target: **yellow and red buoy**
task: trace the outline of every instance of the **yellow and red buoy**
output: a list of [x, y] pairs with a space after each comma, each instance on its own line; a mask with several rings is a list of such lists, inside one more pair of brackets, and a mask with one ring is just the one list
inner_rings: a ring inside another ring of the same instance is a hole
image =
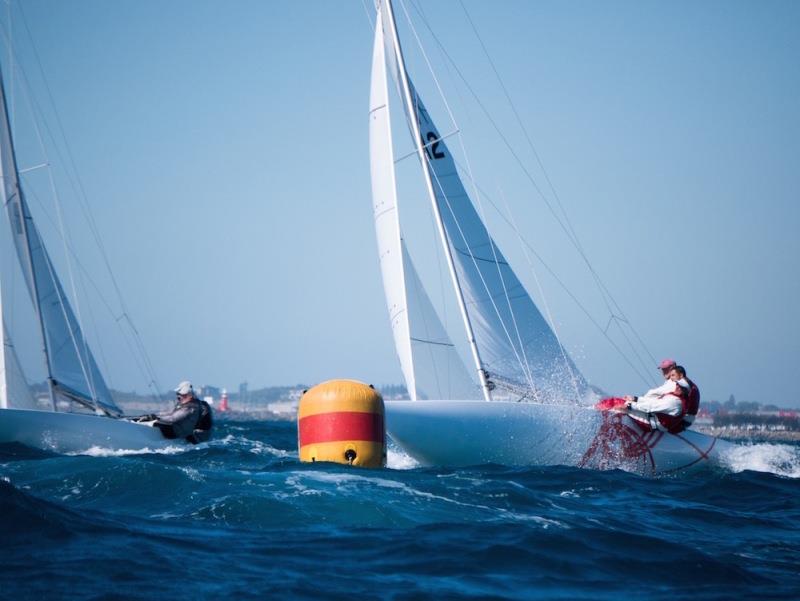
[[384, 467], [386, 460], [386, 446], [383, 397], [372, 386], [353, 380], [332, 380], [313, 387], [305, 392], [298, 404], [298, 443], [300, 460], [304, 462], [327, 461], [366, 467]]

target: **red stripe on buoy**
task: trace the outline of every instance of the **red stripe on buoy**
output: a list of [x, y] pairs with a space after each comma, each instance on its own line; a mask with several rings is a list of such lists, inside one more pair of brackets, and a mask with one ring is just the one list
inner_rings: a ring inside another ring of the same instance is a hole
[[383, 427], [383, 415], [376, 413], [352, 412], [332, 412], [311, 415], [299, 419], [299, 446], [304, 446], [308, 444], [349, 440], [367, 441], [383, 443], [385, 439]]

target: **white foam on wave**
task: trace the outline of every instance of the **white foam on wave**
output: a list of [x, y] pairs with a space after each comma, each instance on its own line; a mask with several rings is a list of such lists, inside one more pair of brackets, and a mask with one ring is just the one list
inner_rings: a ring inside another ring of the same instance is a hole
[[[471, 502], [419, 489], [403, 482], [387, 478], [363, 475], [356, 473], [308, 471], [304, 472], [292, 472], [286, 480], [287, 485], [301, 495], [332, 495], [357, 492], [361, 486], [374, 486], [380, 489], [388, 489], [424, 503], [437, 503], [443, 507], [454, 506], [483, 512], [497, 519], [536, 523], [544, 529], [555, 527], [569, 529], [568, 525], [559, 521], [532, 514], [515, 511], [482, 503]], [[335, 485], [335, 490], [324, 490], [315, 486], [316, 483]], [[490, 496], [507, 496], [503, 494]]]
[[186, 474], [190, 479], [196, 482], [201, 482], [205, 481], [205, 479], [198, 469], [188, 466], [184, 466], [179, 468], [182, 472]]
[[97, 446], [93, 446], [85, 450], [65, 453], [66, 455], [73, 456], [110, 457], [128, 456], [133, 455], [156, 454], [171, 455], [185, 452], [189, 447], [176, 445], [153, 449], [146, 447], [139, 449], [113, 449]]
[[261, 441], [248, 438], [246, 436], [229, 434], [224, 437], [219, 439], [214, 439], [207, 444], [216, 447], [229, 447], [233, 445], [238, 445], [244, 448], [247, 452], [257, 455], [268, 455], [281, 458], [296, 456], [297, 453], [273, 447], [267, 443]]
[[387, 462], [386, 466], [391, 469], [404, 470], [414, 469], [420, 467], [419, 463], [409, 455], [400, 449], [390, 446], [387, 450]]
[[732, 445], [720, 455], [720, 464], [734, 472], [739, 472], [747, 470], [771, 473], [781, 476], [793, 478], [800, 478], [800, 447], [782, 444], [758, 443]]

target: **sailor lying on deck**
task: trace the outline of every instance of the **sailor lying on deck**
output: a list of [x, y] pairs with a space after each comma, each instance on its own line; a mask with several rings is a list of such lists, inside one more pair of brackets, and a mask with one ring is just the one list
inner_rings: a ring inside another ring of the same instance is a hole
[[191, 382], [185, 381], [180, 383], [175, 390], [177, 397], [176, 405], [171, 412], [156, 415], [153, 426], [160, 429], [165, 438], [171, 439], [184, 438], [189, 442], [196, 444], [210, 439], [213, 422], [211, 409], [207, 402], [198, 399], [195, 395]]
[[674, 434], [681, 432], [693, 422], [699, 403], [699, 392], [696, 386], [687, 378], [684, 368], [676, 365], [664, 374], [667, 378], [661, 386], [650, 390], [640, 397], [632, 396], [624, 396], [629, 416], [651, 428], [665, 430]]

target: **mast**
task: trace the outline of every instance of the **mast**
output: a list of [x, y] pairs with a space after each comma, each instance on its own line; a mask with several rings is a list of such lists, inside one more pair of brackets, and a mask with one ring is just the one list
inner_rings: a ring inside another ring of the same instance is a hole
[[483, 368], [475, 337], [458, 277], [451, 249], [434, 191], [433, 182], [423, 145], [415, 108], [412, 96], [398, 34], [396, 27], [391, 0], [384, 0], [388, 25], [392, 39], [404, 101], [406, 105], [416, 149], [422, 166], [427, 191], [432, 204], [439, 234], [444, 250], [452, 283], [456, 294], [459, 308], [467, 335], [471, 353], [478, 375], [484, 398], [487, 402], [491, 400], [491, 393], [485, 370]]
[[[26, 218], [26, 205], [23, 199], [19, 181], [18, 170], [6, 102], [5, 88], [1, 68], [0, 70], [0, 111], [2, 115], [2, 125], [4, 129], [0, 143], [0, 153], [7, 153], [7, 161], [0, 160], [0, 165], [8, 165], [12, 173], [6, 173], [4, 167], [0, 175], [3, 179], [4, 201], [6, 205], [13, 202], [13, 216], [9, 215], [12, 221], [11, 226], [14, 227], [13, 219], [16, 218], [16, 224], [25, 242], [28, 275], [31, 282], [31, 289], [42, 342], [42, 351], [44, 355], [47, 372], [48, 390], [54, 412], [57, 408], [47, 336], [39, 302], [38, 282], [33, 265], [33, 260]], [[9, 196], [9, 180], [13, 188]]]

